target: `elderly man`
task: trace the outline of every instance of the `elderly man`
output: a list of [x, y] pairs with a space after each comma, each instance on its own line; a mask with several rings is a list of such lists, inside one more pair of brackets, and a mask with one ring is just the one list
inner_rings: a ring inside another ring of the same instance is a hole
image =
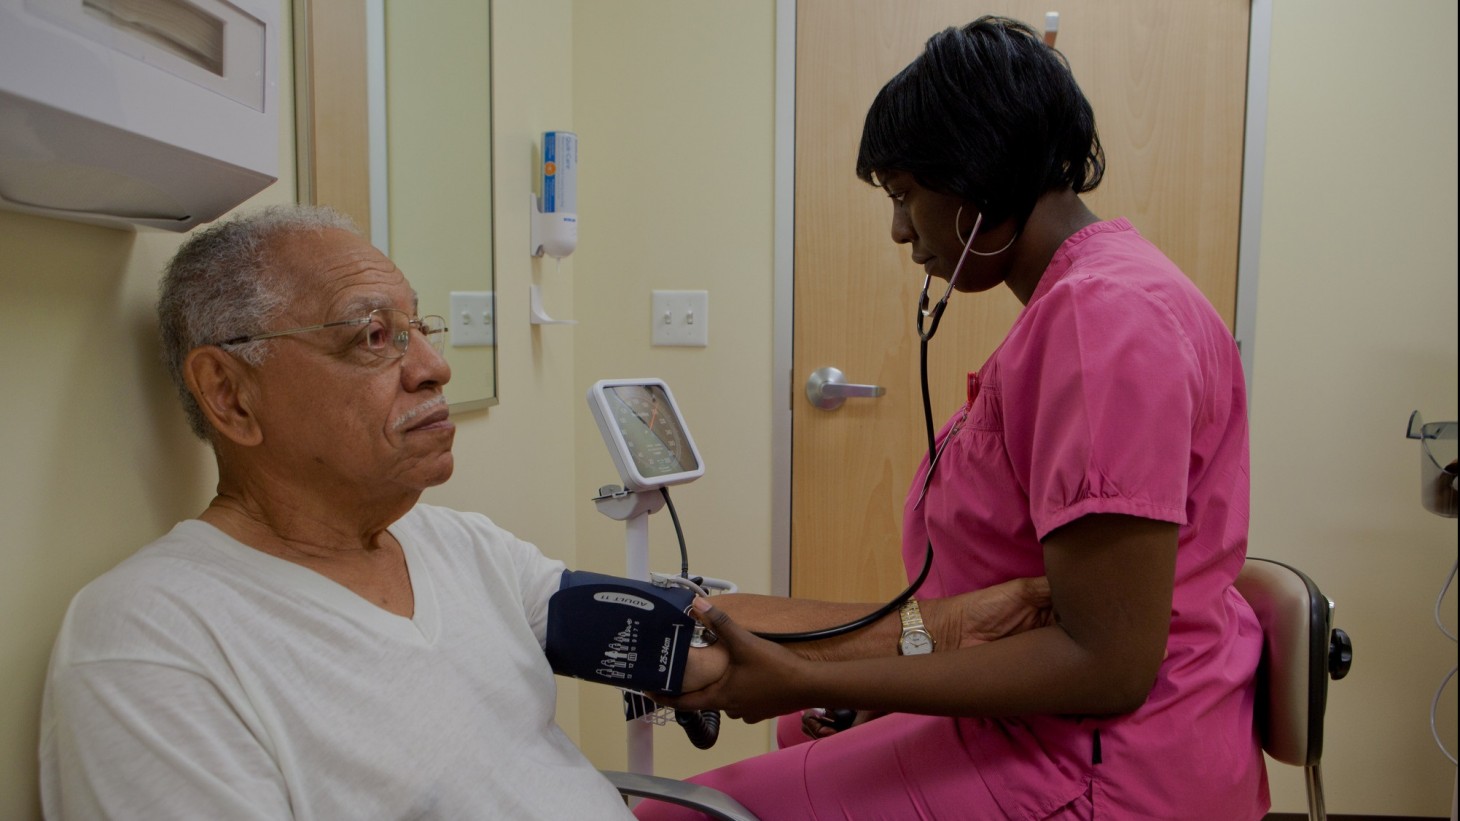
[[[418, 504], [420, 493], [452, 475], [454, 430], [442, 392], [451, 372], [439, 351], [445, 330], [439, 317], [418, 317], [416, 295], [401, 271], [331, 210], [285, 205], [216, 225], [188, 240], [168, 266], [159, 302], [164, 354], [193, 430], [211, 445], [219, 465], [217, 494], [205, 509], [79, 592], [56, 641], [42, 713], [41, 780], [47, 817], [262, 819], [455, 818], [567, 819], [629, 817], [620, 797], [554, 723], [555, 681], [543, 651], [548, 597], [557, 590], [565, 567], [478, 515]], [[966, 612], [993, 625], [1034, 606], [1027, 598], [993, 596]], [[686, 690], [717, 676], [725, 661], [712, 650], [692, 659]]]
[[628, 815], [622, 800], [554, 723], [555, 683], [541, 650], [547, 602], [565, 568], [481, 517], [416, 504], [423, 490], [451, 476], [454, 429], [442, 391], [451, 373], [440, 351], [441, 318], [417, 316], [416, 296], [402, 272], [331, 211], [285, 207], [215, 226], [191, 239], [172, 260], [159, 304], [165, 355], [194, 431], [213, 445], [219, 472], [217, 494], [196, 520], [186, 521], [77, 594], [56, 644], [42, 715], [42, 794], [47, 816], [135, 818], [607, 818]]

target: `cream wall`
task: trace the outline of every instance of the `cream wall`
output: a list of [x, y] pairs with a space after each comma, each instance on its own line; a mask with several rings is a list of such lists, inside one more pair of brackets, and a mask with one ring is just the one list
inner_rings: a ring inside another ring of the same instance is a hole
[[[537, 544], [547, 554], [576, 566], [576, 525], [571, 510], [576, 446], [570, 434], [580, 401], [573, 390], [573, 341], [570, 333], [528, 324], [529, 284], [541, 283], [548, 306], [569, 305], [573, 299], [573, 258], [564, 261], [559, 272], [550, 260], [534, 260], [526, 254], [529, 232], [525, 193], [533, 191], [542, 131], [564, 126], [571, 116], [571, 51], [572, 5], [570, 0], [494, 0], [492, 12], [493, 216], [496, 304], [498, 406], [456, 416], [455, 472], [448, 484], [429, 490], [422, 501], [485, 513], [504, 527]], [[558, 721], [574, 739], [578, 734], [578, 685], [560, 678]]]
[[[688, 4], [666, 0], [496, 0], [494, 7], [494, 174], [500, 406], [459, 417], [456, 476], [427, 500], [484, 512], [573, 564], [603, 571], [622, 567], [623, 526], [594, 513], [588, 496], [615, 476], [582, 400], [589, 383], [608, 376], [663, 376], [685, 408], [709, 470], [674, 494], [697, 570], [764, 591], [770, 576], [771, 210], [774, 0]], [[1358, 646], [1354, 673], [1333, 687], [1325, 769], [1331, 812], [1447, 815], [1453, 772], [1428, 737], [1428, 701], [1455, 653], [1431, 623], [1430, 610], [1456, 546], [1455, 524], [1417, 506], [1417, 444], [1402, 438], [1404, 419], [1416, 407], [1432, 419], [1456, 419], [1456, 142], [1454, 5], [1437, 0], [1397, 3], [1276, 0], [1253, 396], [1253, 553], [1292, 560], [1320, 580]], [[0, 612], [0, 818], [36, 818], [34, 749], [44, 663], [66, 602], [81, 585], [204, 504], [215, 476], [205, 450], [188, 437], [155, 355], [151, 326], [156, 273], [180, 240], [174, 234], [121, 232], [0, 211], [0, 290], [6, 378]], [[539, 133], [553, 127], [579, 131], [583, 158], [580, 250], [557, 267], [526, 257], [526, 210], [512, 205], [532, 190]], [[655, 349], [647, 344], [650, 289], [706, 289], [712, 298], [709, 348]], [[622, 733], [610, 691], [566, 684], [560, 698], [560, 720], [601, 766], [622, 766]], [[731, 725], [714, 751], [692, 751], [676, 727], [659, 733], [659, 772], [679, 775], [767, 747], [765, 728]], [[580, 325], [536, 327], [527, 324], [528, 285], [541, 283], [550, 313], [576, 318]], [[1296, 811], [1303, 800], [1296, 770], [1273, 768], [1275, 810]], [[651, 526], [656, 568], [677, 563], [662, 514]], [[286, 177], [256, 201], [291, 199], [289, 121], [280, 136]], [[1454, 592], [1445, 607], [1454, 630]]]
[[[0, 543], [0, 818], [39, 818], [36, 782], [37, 719], [47, 656], [68, 600], [81, 586], [206, 504], [217, 476], [210, 455], [188, 432], [166, 376], [156, 361], [154, 300], [159, 271], [182, 240], [175, 233], [128, 232], [0, 211], [0, 326], [4, 344], [4, 471], [0, 473], [0, 504], [5, 528]], [[526, 208], [500, 208], [496, 215], [501, 405], [458, 418], [456, 477], [428, 494], [427, 501], [483, 511], [570, 563], [576, 562], [573, 424], [582, 402], [573, 381], [572, 335], [541, 333], [527, 323], [528, 285], [541, 265], [528, 259]], [[570, 41], [540, 35], [572, 29], [569, 0], [496, 0], [494, 14], [496, 135], [493, 184], [498, 202], [520, 202], [534, 177], [536, 136], [545, 128], [562, 127], [571, 115]], [[293, 200], [292, 72], [281, 66], [281, 180], [243, 207]], [[542, 277], [550, 305], [572, 302], [571, 259], [560, 277]], [[567, 682], [560, 695], [560, 721], [572, 734], [577, 730], [577, 687]], [[281, 0], [280, 20], [291, 20], [290, 0]], [[291, 53], [286, 31], [280, 53]]]
[[[39, 818], [36, 753], [41, 692], [50, 647], [70, 598], [80, 587], [206, 504], [217, 476], [209, 451], [190, 434], [157, 354], [155, 300], [158, 273], [180, 242], [180, 235], [150, 230], [132, 232], [0, 211], [0, 326], [3, 342], [5, 471], [0, 471], [0, 508], [4, 518], [0, 541], [0, 757], [0, 819]], [[280, 79], [280, 180], [249, 201], [249, 206], [291, 201], [294, 187], [290, 80], [286, 65]], [[280, 19], [290, 19], [286, 1]]]
[[[1430, 420], [1457, 419], [1456, 4], [1442, 0], [1369, 1], [1275, 0], [1251, 411], [1253, 492], [1251, 553], [1289, 560], [1310, 573], [1337, 605], [1337, 619], [1356, 642], [1353, 672], [1331, 688], [1324, 765], [1329, 812], [1448, 816], [1455, 771], [1430, 738], [1427, 713], [1436, 688], [1456, 659], [1455, 645], [1442, 636], [1432, 620], [1435, 600], [1456, 556], [1456, 522], [1429, 514], [1419, 504], [1419, 443], [1403, 438], [1407, 417], [1417, 408]], [[1295, 812], [1302, 804], [1302, 780], [1292, 768], [1272, 769], [1275, 809]], [[1440, 715], [1447, 745], [1456, 751], [1456, 688], [1451, 684]], [[1446, 623], [1455, 632], [1455, 593], [1445, 599]]]
[[[695, 573], [733, 580], [747, 591], [769, 592], [770, 576], [772, 202], [775, 5], [773, 1], [686, 3], [669, 0], [577, 0], [573, 5], [573, 125], [580, 138], [580, 243], [572, 258], [575, 298], [573, 427], [578, 452], [573, 511], [578, 524], [580, 558], [585, 568], [608, 572], [624, 570], [625, 526], [596, 512], [589, 500], [599, 486], [619, 481], [583, 398], [596, 379], [655, 376], [666, 380], [681, 406], [707, 468], [701, 480], [671, 489]], [[769, 748], [768, 727], [725, 721], [716, 747], [697, 752], [675, 724], [655, 731], [656, 772], [682, 777]], [[709, 294], [709, 346], [704, 348], [650, 347], [650, 298], [653, 289], [704, 290]], [[625, 733], [615, 691], [584, 687], [582, 732], [585, 748], [600, 766], [625, 767]], [[665, 511], [650, 517], [651, 569], [673, 572], [680, 566], [673, 525]]]
[[[4, 450], [7, 468], [0, 475], [0, 503], [5, 527], [0, 542], [0, 778], [0, 818], [21, 819], [39, 816], [35, 783], [38, 716], [44, 671], [51, 643], [71, 595], [84, 584], [204, 505], [216, 475], [204, 448], [191, 437], [156, 356], [154, 298], [158, 271], [178, 242], [174, 235], [123, 232], [0, 211], [0, 327], [4, 327]], [[260, 195], [259, 202], [281, 200], [277, 185]]]

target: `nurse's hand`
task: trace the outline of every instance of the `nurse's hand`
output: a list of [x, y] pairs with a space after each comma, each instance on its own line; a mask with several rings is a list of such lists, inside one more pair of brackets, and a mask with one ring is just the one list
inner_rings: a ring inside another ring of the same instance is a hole
[[708, 599], [699, 596], [694, 602], [696, 617], [717, 635], [717, 642], [708, 649], [719, 649], [727, 654], [727, 664], [717, 679], [691, 692], [687, 683], [685, 692], [677, 697], [654, 695], [654, 702], [680, 710], [720, 709], [731, 717], [753, 723], [796, 711], [806, 706], [809, 697], [798, 692], [797, 683], [807, 677], [802, 674], [811, 663], [784, 647], [756, 636], [738, 625], [725, 613], [715, 608]]

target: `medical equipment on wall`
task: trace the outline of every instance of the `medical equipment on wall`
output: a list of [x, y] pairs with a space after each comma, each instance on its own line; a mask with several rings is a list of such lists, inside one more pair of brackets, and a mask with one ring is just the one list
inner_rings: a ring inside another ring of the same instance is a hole
[[[1422, 507], [1436, 515], [1452, 519], [1457, 517], [1457, 498], [1460, 494], [1460, 455], [1457, 451], [1457, 432], [1460, 428], [1460, 423], [1453, 421], [1425, 423], [1417, 409], [1410, 416], [1407, 428], [1407, 438], [1420, 440], [1420, 493]], [[1436, 716], [1443, 692], [1456, 675], [1458, 667], [1452, 666], [1437, 689], [1431, 706], [1430, 721], [1432, 734], [1441, 751], [1452, 764], [1457, 762], [1456, 755], [1447, 750], [1436, 727]], [[1455, 579], [1460, 563], [1452, 563], [1452, 568], [1435, 603], [1434, 619], [1441, 632], [1453, 642], [1457, 640], [1444, 623], [1442, 616], [1442, 604]]]
[[0, 0], [0, 208], [124, 229], [143, 226], [183, 232], [220, 216], [276, 180], [279, 162], [277, 79], [278, 3], [265, 0], [158, 0], [144, 4], [119, 0]]
[[[535, 258], [546, 256], [554, 258], [558, 263], [575, 250], [578, 235], [577, 195], [578, 143], [576, 134], [566, 131], [546, 131], [543, 138], [540, 172], [541, 200], [536, 193], [529, 193], [529, 254]], [[576, 320], [555, 319], [544, 309], [540, 285], [534, 281], [529, 287], [530, 307], [529, 321], [533, 325], [574, 325]]]
[[1457, 489], [1460, 485], [1460, 469], [1457, 465], [1457, 421], [1425, 423], [1419, 412], [1414, 410], [1408, 422], [1407, 438], [1420, 440], [1420, 474], [1421, 504], [1427, 510], [1437, 515], [1448, 518], [1457, 518]]
[[541, 170], [541, 199], [535, 194], [531, 194], [530, 255], [536, 257], [546, 255], [560, 260], [571, 254], [576, 248], [578, 230], [577, 200], [578, 144], [576, 133], [564, 131], [547, 131], [543, 139]]

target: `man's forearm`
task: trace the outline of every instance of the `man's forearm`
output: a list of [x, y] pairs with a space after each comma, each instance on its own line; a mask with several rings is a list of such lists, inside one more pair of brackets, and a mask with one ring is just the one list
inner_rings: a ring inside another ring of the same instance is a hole
[[[983, 589], [945, 598], [918, 598], [923, 623], [934, 639], [936, 653], [987, 642], [1050, 624], [1053, 620], [1048, 579], [1041, 577], [1016, 579]], [[728, 594], [715, 597], [715, 605], [744, 627], [758, 633], [793, 633], [820, 630], [856, 621], [884, 607], [881, 603], [839, 603], [749, 594]], [[787, 643], [786, 647], [807, 659], [846, 661], [897, 656], [902, 624], [896, 610], [855, 631], [834, 638]]]
[[[787, 633], [813, 631], [833, 627], [859, 619], [883, 606], [875, 603], [841, 603], [737, 593], [717, 595], [713, 600], [716, 607], [727, 613], [739, 624], [757, 633]], [[807, 658], [821, 660], [852, 660], [896, 655], [901, 626], [899, 615], [895, 611], [880, 618], [870, 625], [833, 638], [785, 643], [785, 647]]]

